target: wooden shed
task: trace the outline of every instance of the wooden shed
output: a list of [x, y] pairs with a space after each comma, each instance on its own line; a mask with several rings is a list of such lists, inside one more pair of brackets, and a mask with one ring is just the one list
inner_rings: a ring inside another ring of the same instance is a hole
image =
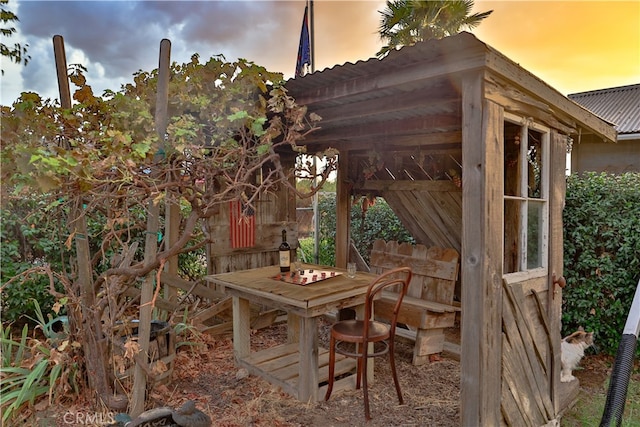
[[609, 124], [579, 106], [471, 34], [463, 33], [440, 40], [425, 42], [390, 53], [386, 58], [346, 64], [287, 81], [287, 88], [297, 101], [322, 117], [321, 128], [304, 141], [311, 151], [333, 146], [339, 150], [336, 256], [336, 266], [345, 267], [349, 252], [349, 215], [351, 196], [367, 194], [384, 197], [419, 244], [456, 248], [461, 253], [461, 421], [464, 426], [527, 425], [556, 425], [571, 394], [577, 392], [576, 384], [560, 382], [560, 329], [563, 264], [562, 212], [565, 194], [565, 155], [569, 141], [579, 135], [593, 134], [606, 141], [615, 141], [616, 133]]

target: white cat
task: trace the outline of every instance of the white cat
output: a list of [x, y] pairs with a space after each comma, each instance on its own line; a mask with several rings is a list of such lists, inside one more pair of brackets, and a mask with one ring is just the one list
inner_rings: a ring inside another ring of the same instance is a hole
[[561, 372], [561, 382], [569, 382], [576, 379], [572, 374], [572, 372], [578, 365], [584, 355], [584, 351], [593, 344], [593, 332], [586, 333], [581, 326], [579, 330], [564, 338], [561, 342], [561, 363], [562, 367]]

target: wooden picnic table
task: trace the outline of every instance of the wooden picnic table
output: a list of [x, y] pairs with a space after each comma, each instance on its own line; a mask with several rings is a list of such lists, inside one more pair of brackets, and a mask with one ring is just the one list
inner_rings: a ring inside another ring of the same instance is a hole
[[[206, 276], [206, 280], [224, 288], [225, 292], [232, 296], [233, 318], [233, 336], [234, 354], [237, 365], [245, 368], [252, 374], [260, 376], [304, 402], [314, 402], [323, 397], [328, 377], [328, 349], [318, 347], [318, 319], [325, 314], [334, 313], [343, 308], [355, 307], [358, 316], [362, 316], [367, 287], [375, 275], [358, 271], [355, 278], [348, 278], [344, 269], [306, 264], [297, 264], [309, 281], [288, 275], [284, 278], [280, 275], [279, 266], [272, 266]], [[252, 353], [250, 346], [250, 302], [287, 311], [287, 342], [271, 348]], [[355, 360], [342, 356], [336, 358], [336, 375], [347, 374], [355, 368]], [[355, 386], [355, 375], [348, 375], [334, 383], [334, 390]], [[369, 363], [368, 378], [373, 382], [373, 363]], [[312, 279], [314, 273], [318, 275], [317, 282]], [[325, 279], [321, 278], [320, 273], [325, 272]]]

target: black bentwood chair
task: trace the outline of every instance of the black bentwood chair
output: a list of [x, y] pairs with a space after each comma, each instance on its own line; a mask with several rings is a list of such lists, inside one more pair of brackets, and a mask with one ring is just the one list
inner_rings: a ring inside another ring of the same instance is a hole
[[[359, 389], [362, 380], [364, 396], [365, 417], [368, 422], [371, 418], [369, 406], [367, 382], [367, 358], [381, 356], [388, 353], [392, 374], [400, 405], [404, 403], [396, 372], [394, 354], [394, 340], [398, 313], [404, 296], [407, 292], [412, 274], [411, 269], [407, 267], [400, 267], [381, 274], [369, 285], [366, 296], [364, 320], [351, 319], [336, 322], [331, 328], [330, 341], [329, 376], [325, 400], [329, 400], [333, 388], [335, 368], [335, 352], [340, 354], [357, 359], [356, 388]], [[397, 298], [389, 324], [376, 321], [372, 317], [374, 300], [381, 294], [383, 290], [393, 290]], [[369, 353], [369, 346], [371, 342], [374, 346], [373, 352]]]

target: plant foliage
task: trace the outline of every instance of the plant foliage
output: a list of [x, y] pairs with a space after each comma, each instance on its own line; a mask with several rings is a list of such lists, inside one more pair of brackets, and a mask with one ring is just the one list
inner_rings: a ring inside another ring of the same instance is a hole
[[0, 325], [0, 347], [2, 351], [2, 365], [0, 369], [0, 408], [2, 408], [2, 424], [12, 421], [17, 423], [21, 416], [25, 415], [24, 407], [31, 407], [40, 400], [48, 399], [46, 403], [50, 404], [70, 394], [79, 394], [81, 378], [78, 374], [79, 367], [75, 360], [77, 351], [80, 346], [77, 342], [72, 342], [66, 337], [60, 341], [57, 335], [51, 333], [51, 329], [41, 310], [38, 303], [34, 300], [37, 326], [44, 333], [44, 339], [29, 338], [28, 333], [28, 325], [24, 325], [19, 339], [15, 340], [12, 335], [11, 328]]
[[[7, 58], [11, 61], [18, 64], [22, 63], [26, 66], [31, 58], [27, 53], [29, 45], [27, 43], [23, 46], [16, 42], [12, 47], [2, 42], [0, 42], [0, 56]], [[19, 21], [18, 16], [7, 7], [9, 0], [0, 0], [0, 36], [8, 38], [9, 37], [16, 33], [16, 28], [10, 25]], [[4, 75], [4, 69], [2, 69], [1, 74]]]
[[492, 11], [471, 14], [474, 4], [474, 0], [387, 0], [385, 9], [379, 12], [381, 16], [379, 30], [380, 38], [388, 43], [376, 55], [382, 57], [391, 51], [402, 46], [414, 45], [418, 42], [434, 39], [439, 39], [457, 34], [464, 29], [473, 29], [492, 13]]
[[580, 326], [595, 333], [596, 342], [600, 349], [610, 354], [615, 353], [640, 277], [640, 174], [629, 173], [618, 176], [592, 173], [583, 176], [571, 175], [567, 181], [566, 205], [564, 212], [564, 267], [567, 284], [563, 291], [563, 334], [567, 335]]
[[[401, 242], [416, 243], [384, 199], [378, 197], [374, 201], [364, 197], [352, 205], [350, 217], [351, 224], [350, 233], [352, 241], [365, 261], [369, 263], [369, 257], [375, 241], [379, 239], [388, 240], [395, 240]], [[320, 262], [325, 265], [335, 265], [336, 209], [335, 193], [323, 193], [319, 199], [320, 225], [320, 238], [319, 249], [321, 256]]]
[[[298, 162], [292, 171], [283, 167], [280, 155], [292, 157], [307, 151], [297, 142], [314, 129], [320, 117], [309, 113], [287, 94], [281, 74], [271, 72], [243, 58], [231, 63], [218, 56], [203, 62], [194, 54], [190, 62], [170, 65], [166, 124], [156, 116], [159, 71], [140, 71], [118, 92], [107, 90], [101, 97], [94, 94], [79, 65], [71, 69], [69, 77], [76, 88], [72, 108], [63, 108], [55, 101], [42, 99], [38, 94], [25, 92], [11, 107], [0, 106], [2, 132], [1, 165], [3, 216], [12, 221], [2, 228], [3, 240], [27, 237], [28, 247], [8, 245], [7, 271], [3, 255], [2, 293], [11, 300], [14, 318], [22, 307], [15, 299], [42, 292], [43, 287], [56, 298], [67, 297], [71, 334], [81, 334], [86, 363], [102, 364], [95, 342], [105, 339], [115, 346], [114, 324], [136, 313], [136, 302], [125, 294], [128, 289], [138, 287], [142, 278], [155, 276], [169, 258], [178, 256], [184, 268], [184, 275], [191, 278], [200, 274], [203, 248], [211, 242], [208, 220], [225, 202], [240, 201], [248, 214], [262, 194], [284, 186], [300, 197], [310, 196], [294, 188], [295, 178], [315, 180], [321, 186], [335, 167], [335, 152], [320, 153], [323, 167], [314, 169], [308, 162]], [[150, 224], [150, 219], [164, 225], [163, 208], [168, 205], [179, 207], [178, 237], [170, 244]], [[111, 393], [103, 366], [95, 366], [95, 389], [107, 401]], [[158, 248], [149, 251], [143, 246], [158, 234]], [[46, 275], [44, 281], [28, 285], [34, 273]], [[25, 262], [36, 261], [27, 269]]]

